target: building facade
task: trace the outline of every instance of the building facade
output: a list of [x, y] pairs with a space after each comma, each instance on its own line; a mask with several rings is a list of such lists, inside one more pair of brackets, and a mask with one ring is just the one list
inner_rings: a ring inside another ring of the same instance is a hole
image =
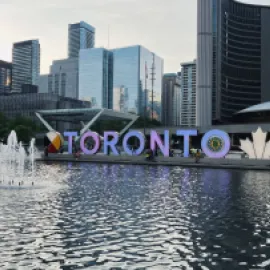
[[49, 75], [47, 74], [43, 74], [45, 75], [41, 75], [39, 76], [38, 87], [38, 92], [41, 93], [49, 93], [48, 89], [50, 88], [48, 88], [49, 84]]
[[111, 108], [112, 104], [112, 98], [113, 76], [113, 53], [103, 48], [94, 48], [92, 49], [84, 49], [80, 50], [79, 59], [79, 99], [91, 101], [93, 108]]
[[146, 110], [147, 117], [159, 120], [161, 119], [161, 96], [162, 88], [163, 66], [163, 60], [158, 56], [147, 49], [139, 45], [114, 49], [113, 52], [113, 89], [123, 87], [128, 90], [128, 110], [129, 112], [143, 115]]
[[180, 124], [181, 126], [192, 127], [196, 126], [196, 59], [192, 62], [181, 63], [181, 84], [180, 105]]
[[21, 92], [21, 88], [23, 84], [27, 84], [38, 85], [38, 83], [40, 72], [40, 45], [38, 40], [31, 40], [27, 41], [19, 42], [13, 44], [12, 59], [13, 70], [12, 73], [12, 92]]
[[165, 126], [176, 126], [180, 125], [180, 112], [181, 106], [180, 102], [181, 86], [181, 75], [179, 76], [178, 74], [172, 73], [168, 73], [170, 74], [164, 74], [163, 78], [162, 99], [162, 124]]
[[70, 24], [68, 30], [68, 58], [78, 58], [80, 49], [94, 48], [95, 46], [95, 28], [85, 22], [81, 21], [81, 22], [73, 24]]
[[128, 89], [123, 86], [119, 87], [115, 87], [113, 90], [113, 104], [112, 108], [113, 110], [125, 113], [128, 113], [128, 103], [129, 99], [128, 94]]
[[234, 0], [208, 0], [202, 1], [198, 0], [197, 65], [197, 126], [210, 126], [214, 121], [228, 123], [232, 117], [236, 112], [253, 105], [270, 100], [270, 83], [269, 79], [270, 69], [270, 51], [269, 53], [270, 39], [269, 25], [270, 23], [270, 7], [241, 3]]
[[69, 58], [71, 59], [66, 59], [53, 61], [53, 63], [50, 68], [50, 73], [48, 77], [48, 93], [52, 93], [65, 97], [71, 98], [78, 99], [79, 95], [79, 91], [78, 89], [79, 85], [78, 80], [78, 59], [76, 58]]
[[0, 93], [10, 93], [12, 88], [12, 65], [11, 63], [0, 60]]
[[[5, 116], [9, 118], [14, 118], [18, 116], [23, 116], [35, 121], [39, 124], [40, 123], [34, 112], [41, 110], [68, 109], [81, 108], [90, 108], [91, 104], [88, 102], [81, 101], [74, 99], [63, 97], [56, 94], [48, 93], [16, 93], [14, 94], [4, 95], [0, 97], [0, 107]], [[58, 123], [52, 123], [53, 127], [54, 128], [59, 131], [62, 132], [66, 131], [72, 128], [72, 123], [60, 122]], [[81, 128], [79, 122], [77, 128]]]

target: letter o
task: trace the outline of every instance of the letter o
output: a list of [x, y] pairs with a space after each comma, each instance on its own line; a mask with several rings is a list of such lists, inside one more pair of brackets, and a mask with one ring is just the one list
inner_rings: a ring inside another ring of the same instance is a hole
[[139, 155], [144, 151], [145, 145], [145, 139], [144, 135], [140, 132], [134, 131], [132, 131], [128, 133], [124, 136], [123, 143], [123, 147], [125, 152], [129, 155], [133, 155], [132, 150], [130, 150], [127, 143], [128, 141], [131, 137], [135, 137], [139, 139], [140, 143], [140, 147], [135, 151], [135, 155]]
[[[95, 132], [87, 131], [89, 132], [84, 133], [80, 140], [80, 144], [81, 150], [82, 150], [84, 154], [88, 155], [92, 155], [96, 154], [100, 147], [100, 135]], [[92, 137], [94, 139], [95, 143], [95, 145], [93, 149], [92, 150], [88, 150], [84, 145], [86, 137], [87, 139], [88, 137]]]
[[231, 145], [230, 144], [230, 139], [229, 135], [225, 132], [220, 130], [211, 130], [204, 135], [201, 142], [201, 146], [203, 151], [208, 157], [213, 158], [222, 158], [227, 155], [230, 150]]

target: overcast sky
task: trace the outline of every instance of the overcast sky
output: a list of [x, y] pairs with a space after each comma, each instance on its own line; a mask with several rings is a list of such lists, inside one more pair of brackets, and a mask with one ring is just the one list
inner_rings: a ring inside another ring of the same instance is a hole
[[[111, 48], [139, 44], [144, 46], [163, 58], [165, 72], [178, 72], [181, 62], [190, 61], [196, 58], [196, 16], [197, 10], [196, 6], [197, 0], [45, 0], [0, 0], [0, 23], [1, 29], [0, 52], [0, 59], [8, 61], [11, 61], [12, 48], [12, 43], [19, 41], [30, 39], [39, 39], [41, 46], [41, 74], [49, 72], [49, 67], [53, 60], [61, 59], [67, 57], [67, 46], [68, 24], [78, 22], [83, 20], [92, 25], [96, 28], [96, 47], [108, 47], [108, 28], [110, 28], [110, 38], [109, 47]], [[243, 0], [243, 2], [266, 4], [270, 5], [270, 0]]]

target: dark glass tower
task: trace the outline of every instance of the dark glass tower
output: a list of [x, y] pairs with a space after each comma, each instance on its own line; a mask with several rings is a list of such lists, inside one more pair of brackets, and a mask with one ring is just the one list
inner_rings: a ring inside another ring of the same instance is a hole
[[71, 58], [78, 58], [80, 49], [84, 49], [93, 48], [95, 47], [95, 28], [88, 24], [82, 21], [82, 22], [69, 25], [68, 36], [68, 57]]
[[40, 72], [40, 45], [38, 40], [30, 40], [28, 41], [19, 42], [14, 44], [13, 45], [12, 62], [13, 66], [12, 81], [12, 91], [17, 92], [21, 92], [23, 84], [34, 85], [38, 85], [38, 83]]
[[201, 126], [210, 125], [216, 120], [219, 122], [230, 122], [234, 114], [239, 111], [253, 105], [270, 100], [270, 82], [269, 78], [270, 70], [270, 33], [269, 29], [270, 21], [270, 7], [246, 4], [233, 0], [208, 0], [202, 1], [198, 0], [198, 43], [197, 76], [197, 125]]

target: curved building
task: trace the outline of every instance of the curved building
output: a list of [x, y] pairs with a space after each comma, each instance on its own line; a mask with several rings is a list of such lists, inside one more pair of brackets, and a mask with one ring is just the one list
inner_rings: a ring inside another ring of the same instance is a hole
[[198, 49], [197, 72], [197, 125], [201, 126], [210, 125], [216, 120], [226, 123], [229, 122], [234, 113], [253, 105], [270, 100], [270, 33], [269, 29], [270, 21], [270, 7], [248, 4], [232, 0], [207, 0], [207, 7], [198, 0]]

